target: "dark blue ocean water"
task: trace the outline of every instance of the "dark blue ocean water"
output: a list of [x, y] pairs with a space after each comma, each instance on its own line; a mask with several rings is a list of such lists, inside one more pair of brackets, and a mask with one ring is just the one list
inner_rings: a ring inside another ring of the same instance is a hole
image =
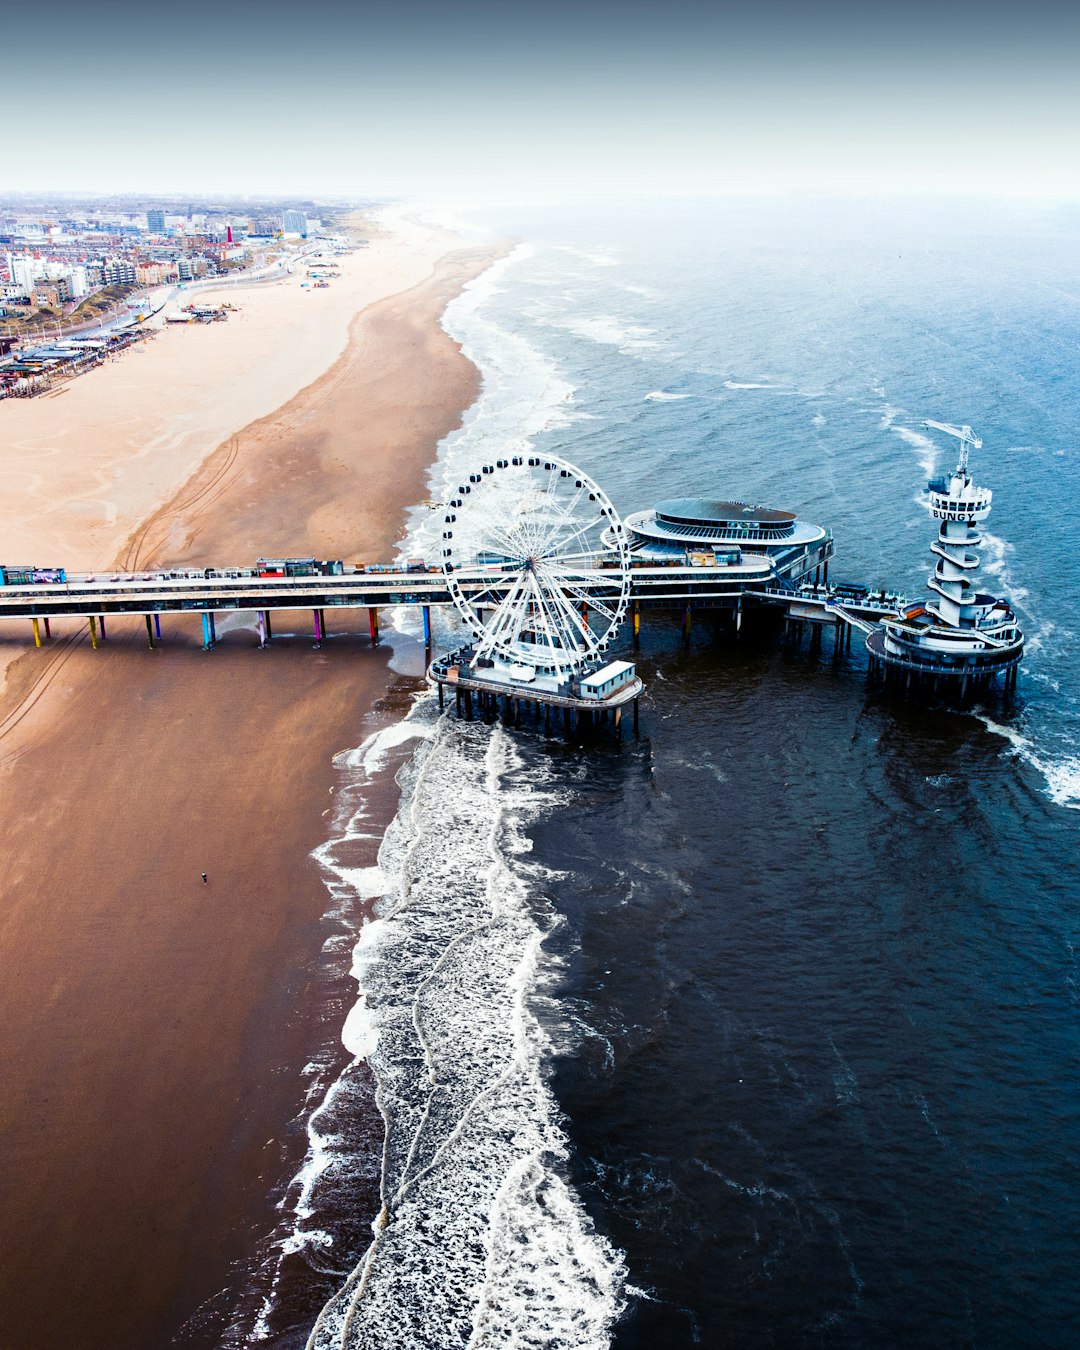
[[[518, 212], [491, 223], [527, 242], [451, 309], [446, 323], [485, 372], [485, 394], [433, 477], [433, 496], [482, 457], [529, 443], [580, 464], [626, 512], [696, 492], [789, 508], [834, 530], [837, 575], [923, 595], [933, 526], [919, 498], [929, 471], [951, 467], [955, 447], [923, 421], [970, 422], [985, 441], [972, 469], [996, 497], [983, 555], [984, 585], [1013, 599], [1029, 639], [1016, 702], [959, 712], [895, 701], [867, 683], [864, 656], [794, 648], [749, 625], [738, 639], [701, 617], [685, 645], [675, 618], [647, 618], [636, 658], [648, 685], [639, 738], [580, 749], [525, 731], [416, 716], [423, 747], [402, 774], [403, 808], [381, 856], [387, 894], [357, 966], [390, 1135], [385, 1188], [394, 1218], [316, 1344], [586, 1347], [1068, 1347], [1080, 1344], [1080, 882], [1080, 701], [1075, 603], [1080, 577], [1073, 510], [1080, 484], [1080, 215], [1048, 205], [747, 201]], [[418, 512], [411, 548], [429, 547], [432, 525]]]

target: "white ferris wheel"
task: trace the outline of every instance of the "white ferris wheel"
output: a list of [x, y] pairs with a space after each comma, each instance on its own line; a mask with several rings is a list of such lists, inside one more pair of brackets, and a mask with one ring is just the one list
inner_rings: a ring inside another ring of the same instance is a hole
[[447, 504], [442, 539], [443, 568], [452, 599], [474, 638], [475, 660], [485, 658], [529, 665], [562, 679], [603, 658], [625, 613], [629, 599], [630, 565], [626, 531], [609, 498], [593, 480], [574, 466], [557, 458], [532, 455], [493, 460], [470, 473]]

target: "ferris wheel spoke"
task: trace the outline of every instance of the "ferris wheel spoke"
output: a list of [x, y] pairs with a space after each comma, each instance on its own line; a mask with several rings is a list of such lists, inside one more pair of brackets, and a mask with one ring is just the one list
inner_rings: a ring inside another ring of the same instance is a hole
[[561, 550], [550, 552], [544, 560], [548, 564], [555, 564], [559, 566], [568, 566], [579, 561], [583, 566], [571, 569], [586, 574], [600, 576], [605, 575], [604, 571], [595, 567], [595, 553], [591, 551], [568, 552]]
[[543, 628], [548, 640], [547, 645], [551, 653], [553, 662], [557, 659], [555, 654], [563, 644], [561, 637], [557, 638], [556, 628], [553, 628], [546, 597], [540, 588], [535, 574], [530, 573], [530, 581], [538, 616], [542, 622]]
[[556, 590], [551, 593], [554, 601], [559, 607], [576, 639], [583, 643], [590, 652], [595, 651], [597, 644], [597, 640], [581, 614], [573, 604], [561, 591]]
[[517, 602], [524, 592], [524, 582], [529, 573], [518, 574], [513, 586], [496, 608], [492, 617], [486, 628], [486, 636], [497, 642], [503, 640], [505, 634], [516, 624], [515, 638], [520, 629], [522, 618], [522, 608]]
[[[596, 528], [598, 522], [592, 519], [573, 525], [569, 532], [561, 533], [553, 532], [546, 541], [542, 556], [559, 556], [573, 544], [588, 537], [589, 533]], [[560, 540], [557, 548], [553, 546], [555, 539]], [[597, 550], [593, 549], [593, 557]]]
[[468, 591], [462, 592], [468, 605], [476, 610], [498, 607], [505, 597], [506, 589], [489, 586], [478, 592]]
[[549, 636], [553, 639], [553, 647], [557, 655], [553, 656], [553, 661], [567, 667], [571, 665], [578, 645], [573, 627], [569, 622], [563, 609], [552, 592], [541, 587], [539, 578], [533, 576], [533, 585], [540, 604]]
[[527, 546], [523, 548], [523, 542], [519, 535], [515, 534], [514, 522], [502, 523], [496, 518], [488, 521], [485, 526], [485, 542], [493, 538], [503, 551], [513, 558], [523, 560], [528, 554]]
[[579, 601], [590, 605], [612, 621], [615, 619], [615, 612], [609, 608], [595, 587], [591, 588], [577, 580], [572, 572], [565, 572], [546, 563], [543, 567], [544, 576], [554, 590], [569, 590]]
[[609, 626], [614, 626], [617, 622], [619, 617], [616, 612], [610, 609], [599, 599], [593, 594], [564, 581], [562, 585], [565, 590], [569, 590], [580, 602], [598, 613], [608, 621]]
[[576, 525], [576, 518], [575, 513], [584, 490], [582, 489], [570, 504], [560, 504], [558, 516], [542, 539], [537, 550], [541, 555], [547, 554], [551, 549], [555, 541], [562, 536], [568, 524], [576, 527], [575, 532], [579, 533], [583, 530], [588, 530], [592, 525], [591, 519]]

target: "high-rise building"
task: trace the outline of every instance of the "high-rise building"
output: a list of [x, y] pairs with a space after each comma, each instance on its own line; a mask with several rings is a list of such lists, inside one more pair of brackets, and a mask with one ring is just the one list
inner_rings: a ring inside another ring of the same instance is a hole
[[283, 230], [285, 234], [298, 234], [302, 237], [307, 238], [308, 226], [306, 213], [299, 210], [285, 210], [283, 214]]
[[9, 270], [12, 283], [20, 287], [21, 291], [26, 294], [31, 294], [35, 281], [45, 275], [46, 269], [43, 261], [28, 254], [22, 255], [9, 255]]
[[153, 234], [164, 234], [165, 230], [165, 214], [163, 210], [149, 210], [147, 213], [148, 231]]

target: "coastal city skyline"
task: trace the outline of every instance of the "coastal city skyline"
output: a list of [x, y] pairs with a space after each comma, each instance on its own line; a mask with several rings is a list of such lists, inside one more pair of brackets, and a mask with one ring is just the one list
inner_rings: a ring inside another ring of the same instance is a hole
[[[55, 19], [66, 40], [51, 54], [48, 82], [24, 62], [8, 70], [11, 106], [32, 111], [34, 134], [8, 145], [4, 175], [11, 190], [420, 195], [451, 200], [583, 195], [821, 192], [921, 192], [1074, 198], [1080, 190], [1071, 167], [1079, 120], [1071, 73], [1080, 31], [1075, 13], [1043, 2], [1024, 7], [919, 4], [896, 14], [834, 3], [809, 10], [778, 3], [754, 11], [600, 4], [579, 12], [561, 4], [504, 11], [477, 2], [449, 9], [426, 2], [376, 11], [323, 3], [294, 12], [209, 7], [198, 0], [179, 25], [123, 2], [92, 13], [62, 4]], [[41, 29], [25, 10], [5, 21], [11, 51], [30, 49]], [[110, 128], [107, 153], [100, 153], [102, 126]]]

